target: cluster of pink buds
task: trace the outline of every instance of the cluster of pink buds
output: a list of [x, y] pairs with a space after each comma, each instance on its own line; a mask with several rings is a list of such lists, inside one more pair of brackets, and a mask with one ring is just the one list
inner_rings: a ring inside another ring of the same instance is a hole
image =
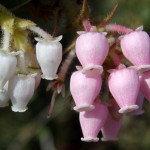
[[108, 40], [107, 39], [103, 33], [100, 33], [95, 30], [94, 31], [84, 32], [81, 33], [76, 42], [76, 53], [79, 60], [83, 67], [84, 68], [77, 66], [78, 71], [74, 73], [73, 74], [71, 78], [70, 85], [71, 92], [76, 104], [75, 110], [77, 111], [81, 111], [94, 109], [94, 106], [92, 105], [94, 101], [98, 95], [101, 89], [102, 82], [101, 75], [103, 71], [103, 67], [101, 66], [105, 59], [107, 55], [109, 46], [108, 44]]
[[150, 100], [150, 71], [149, 73], [150, 67], [150, 40], [149, 36], [146, 32], [142, 31], [134, 31], [130, 33], [121, 38], [121, 45], [122, 51], [125, 57], [134, 65], [133, 68], [134, 68], [138, 71], [139, 75], [140, 83], [140, 89], [142, 92], [144, 96], [149, 102]]
[[99, 99], [99, 95], [101, 90], [102, 82], [102, 77], [103, 69], [102, 65], [108, 53], [109, 49], [109, 43], [106, 37], [107, 33], [99, 32], [97, 31], [96, 27], [90, 25], [88, 21], [83, 22], [86, 31], [82, 31], [76, 32], [80, 35], [76, 41], [76, 54], [78, 59], [82, 66], [83, 67], [77, 66], [78, 71], [74, 72], [71, 77], [70, 84], [70, 89], [71, 93], [76, 105], [73, 109], [79, 112], [81, 128], [84, 136], [81, 140], [86, 142], [93, 141], [99, 141], [97, 136], [100, 130], [103, 136], [101, 141], [118, 140], [117, 135], [122, 123], [124, 113], [127, 113], [127, 115], [139, 115], [144, 112], [142, 109], [144, 98], [145, 96], [150, 102], [150, 40], [149, 36], [146, 32], [142, 31], [142, 27], [137, 28], [136, 31], [117, 25], [106, 25], [106, 30], [117, 30], [117, 28], [125, 34], [119, 38], [122, 51], [123, 55], [135, 66], [126, 67], [117, 56], [113, 57], [114, 61], [117, 65], [117, 69], [111, 69], [107, 70], [110, 74], [108, 78], [108, 85], [110, 92], [114, 99], [115, 100], [109, 100], [107, 105]]

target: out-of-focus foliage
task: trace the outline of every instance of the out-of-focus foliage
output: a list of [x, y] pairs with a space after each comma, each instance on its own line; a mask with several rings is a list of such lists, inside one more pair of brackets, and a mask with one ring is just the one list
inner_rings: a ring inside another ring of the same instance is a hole
[[[65, 83], [66, 85], [66, 96], [64, 100], [61, 96], [57, 96], [53, 114], [49, 120], [46, 119], [46, 116], [51, 97], [51, 92], [46, 92], [45, 90], [48, 82], [43, 80], [40, 86], [35, 93], [28, 107], [29, 107], [28, 111], [24, 113], [15, 113], [11, 111], [10, 107], [0, 109], [0, 150], [65, 150], [108, 150], [112, 149], [119, 150], [142, 150], [140, 149], [149, 150], [150, 148], [150, 111], [148, 102], [144, 103], [145, 115], [135, 117], [125, 116], [123, 124], [119, 134], [120, 140], [117, 142], [102, 143], [100, 140], [98, 143], [85, 143], [80, 141], [80, 137], [82, 136], [81, 130], [79, 124], [78, 114], [72, 110], [73, 102], [70, 96], [69, 87], [70, 73], [75, 70], [75, 64], [79, 63], [75, 60], [71, 69], [69, 69]], [[16, 16], [32, 20], [42, 28], [46, 30], [51, 34], [54, 30], [56, 14], [58, 14], [58, 34], [63, 34], [64, 37], [62, 41], [64, 49], [70, 44], [76, 35], [75, 20], [82, 6], [82, 0], [0, 0], [0, 3], [11, 10]], [[125, 25], [134, 29], [143, 24], [146, 31], [150, 33], [150, 0], [144, 0], [140, 1], [134, 0], [117, 0], [119, 1], [111, 0], [87, 0], [91, 10], [92, 17], [97, 20], [101, 20], [105, 18], [109, 12], [113, 9], [117, 2], [119, 3], [119, 7], [110, 22]]]

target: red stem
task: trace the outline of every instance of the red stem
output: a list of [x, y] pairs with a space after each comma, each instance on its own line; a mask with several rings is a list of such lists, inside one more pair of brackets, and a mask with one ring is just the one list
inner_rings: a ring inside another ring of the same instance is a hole
[[47, 116], [47, 118], [50, 118], [51, 114], [53, 110], [54, 105], [57, 93], [57, 90], [54, 90], [53, 93], [51, 101], [49, 110]]

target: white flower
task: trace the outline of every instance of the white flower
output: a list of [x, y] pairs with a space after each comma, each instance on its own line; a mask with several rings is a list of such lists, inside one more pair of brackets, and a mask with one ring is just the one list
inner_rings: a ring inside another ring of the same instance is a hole
[[29, 101], [32, 97], [34, 93], [35, 85], [35, 79], [33, 74], [29, 75], [17, 74], [19, 75], [14, 75], [9, 82], [9, 86], [8, 90], [9, 94], [12, 104], [12, 111], [17, 112], [23, 112], [27, 110], [27, 105]]
[[58, 76], [56, 74], [58, 68], [61, 62], [62, 58], [62, 46], [60, 42], [58, 41], [60, 41], [62, 37], [60, 36], [52, 40], [46, 40], [38, 38], [35, 39], [39, 42], [36, 45], [36, 56], [40, 66], [43, 74], [42, 77], [43, 78], [48, 80], [52, 80], [57, 78]]

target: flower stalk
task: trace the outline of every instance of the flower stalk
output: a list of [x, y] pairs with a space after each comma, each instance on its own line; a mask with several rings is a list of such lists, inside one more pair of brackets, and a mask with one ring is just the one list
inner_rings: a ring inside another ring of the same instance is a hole
[[50, 118], [52, 112], [54, 107], [55, 101], [57, 94], [57, 90], [54, 90], [53, 93], [51, 100], [50, 106], [49, 109], [47, 116], [47, 118]]
[[52, 36], [48, 33], [39, 27], [37, 26], [31, 26], [27, 28], [34, 33], [38, 34], [38, 35], [44, 39], [52, 40]]
[[124, 26], [115, 24], [109, 24], [105, 26], [106, 31], [115, 31], [119, 33], [126, 34], [132, 32], [133, 30]]
[[2, 48], [1, 49], [7, 52], [10, 52], [10, 48], [9, 50], [10, 47], [11, 35], [9, 31], [8, 32], [7, 28], [4, 28], [3, 31], [3, 35]]

